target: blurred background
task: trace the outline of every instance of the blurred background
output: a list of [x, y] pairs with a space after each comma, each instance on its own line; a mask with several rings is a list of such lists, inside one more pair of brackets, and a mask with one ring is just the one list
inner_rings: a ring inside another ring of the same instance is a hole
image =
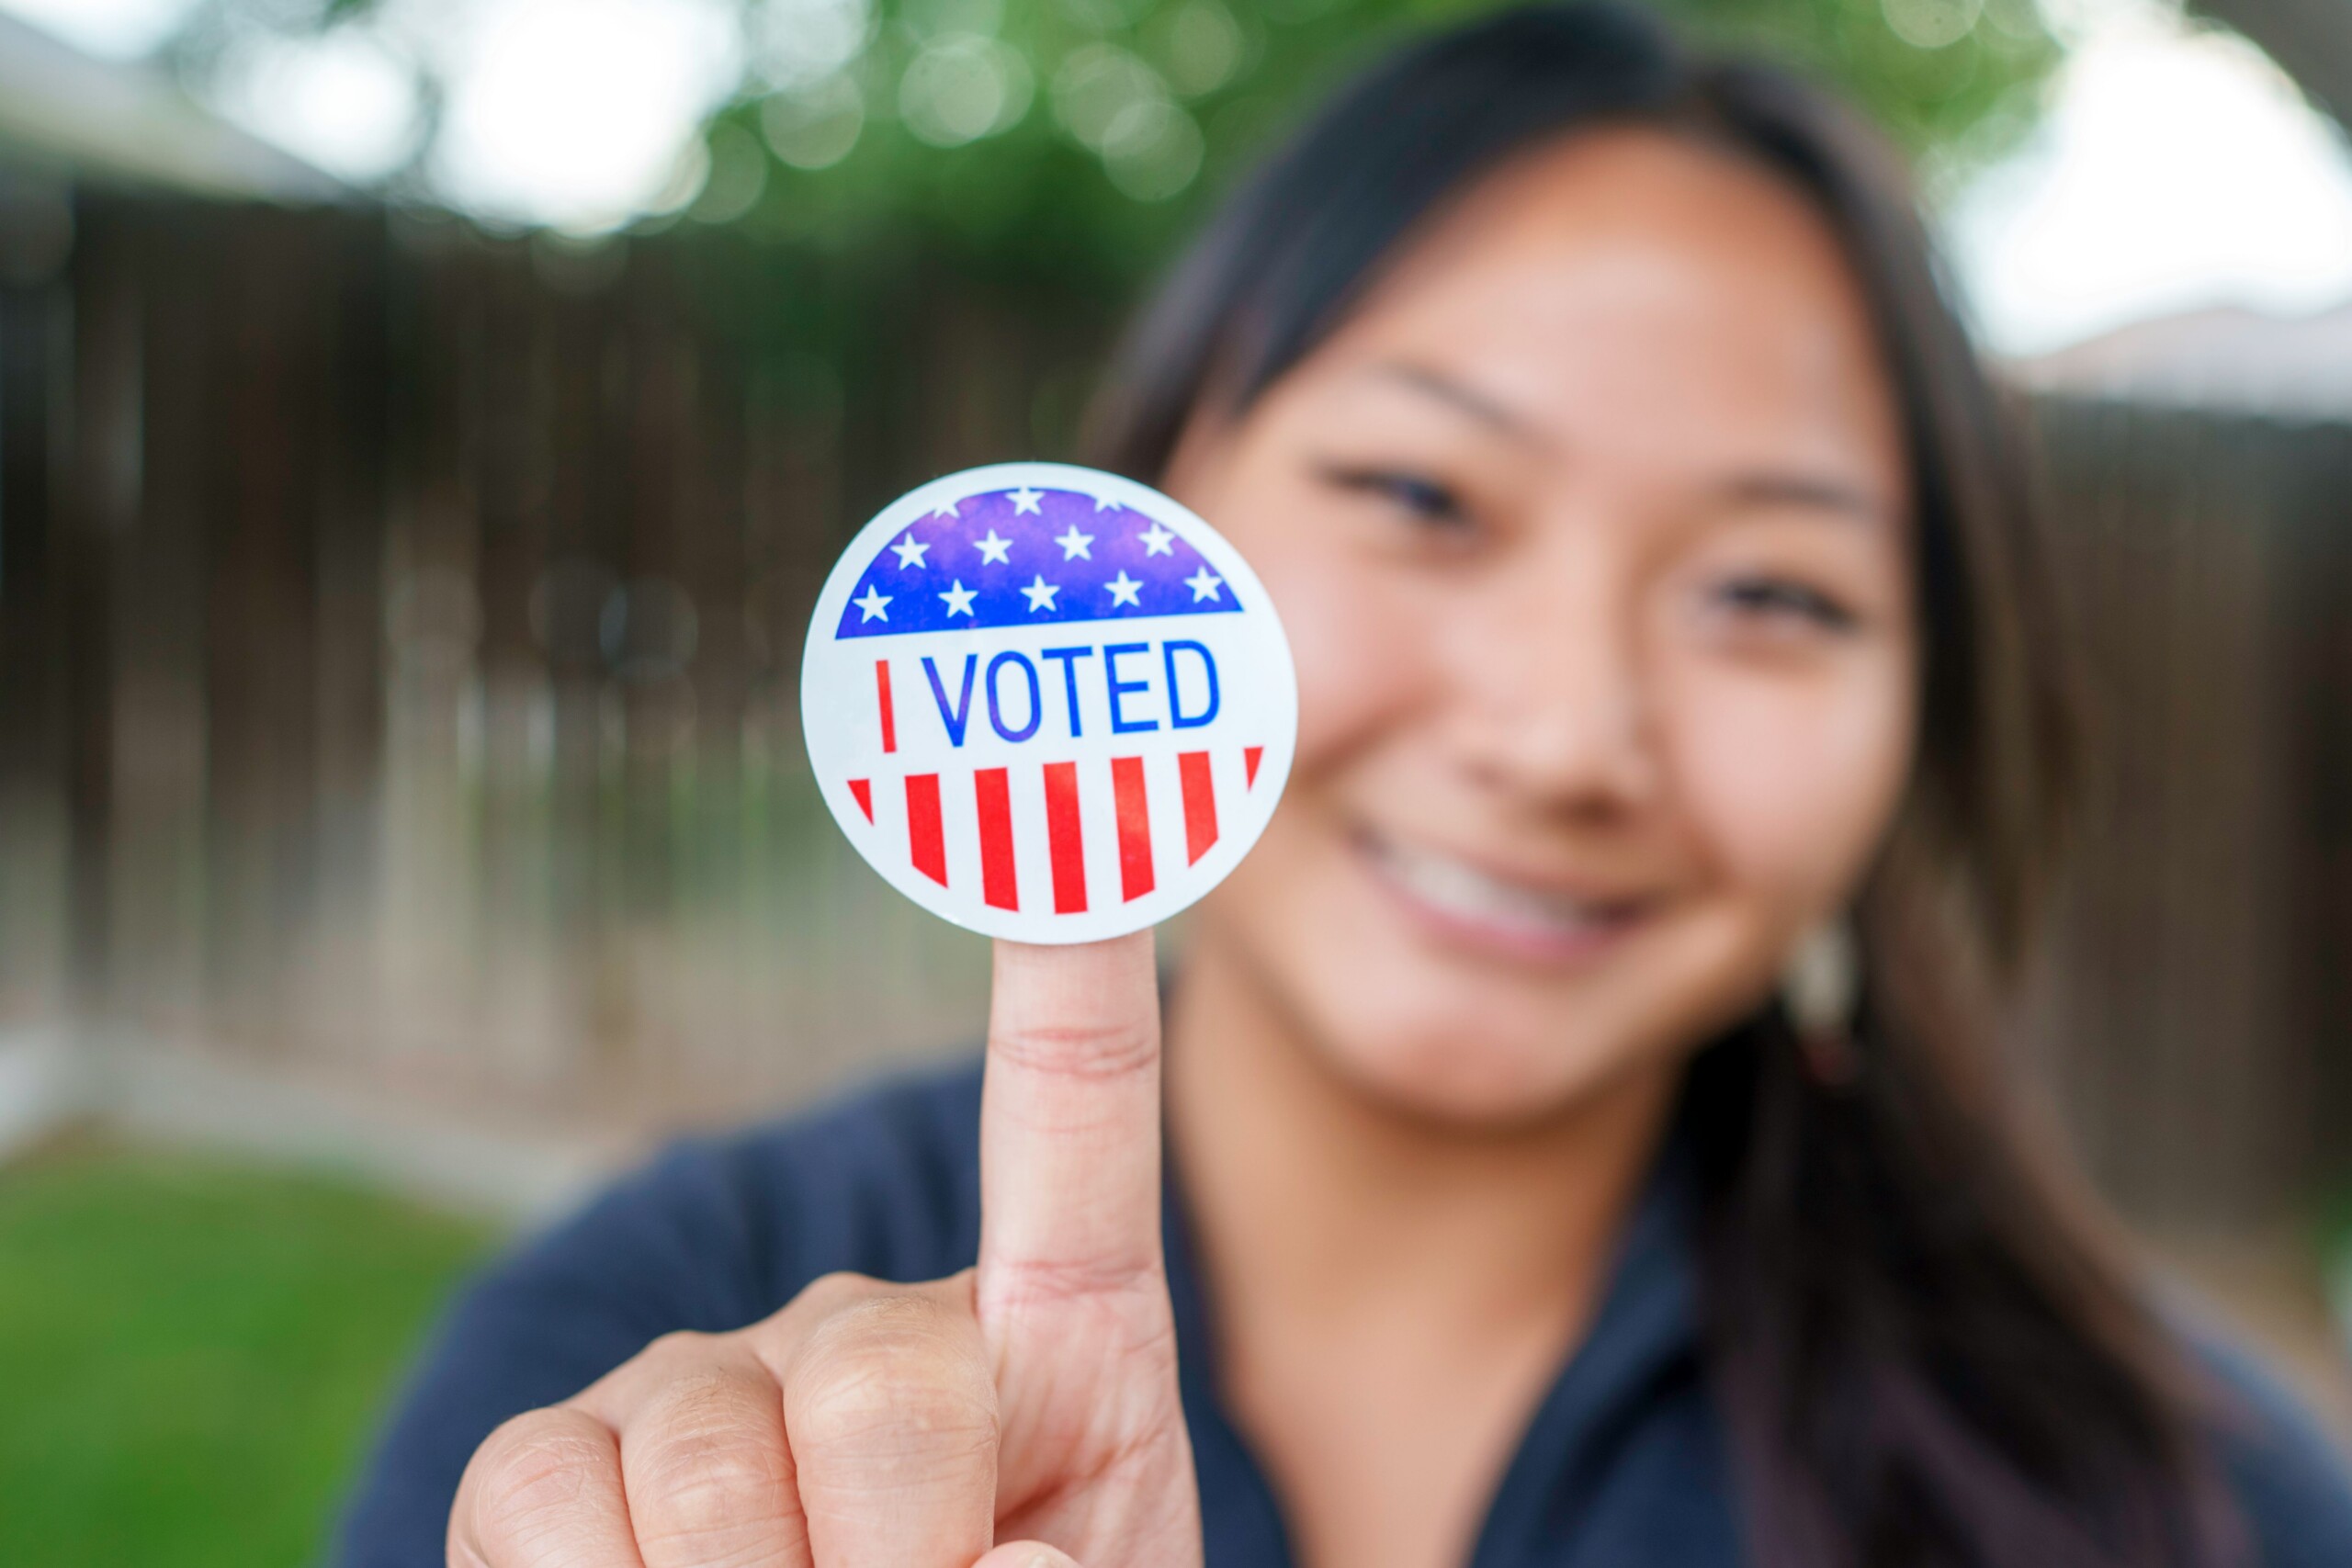
[[[839, 839], [806, 776], [794, 689], [805, 616], [833, 553], [874, 507], [925, 477], [982, 460], [1061, 456], [1109, 334], [1204, 202], [1325, 83], [1401, 30], [1475, 9], [1472, 0], [0, 0], [0, 1561], [32, 1565], [308, 1562], [387, 1387], [452, 1280], [487, 1248], [666, 1136], [770, 1113], [889, 1064], [969, 1047], [981, 1015], [986, 951], [893, 896]], [[2033, 1083], [2097, 1179], [2168, 1268], [2245, 1322], [2312, 1400], [2351, 1426], [2352, 1190], [2352, 6], [2324, 0], [1657, 0], [1704, 35], [1758, 45], [1840, 82], [1910, 149], [1981, 335], [2032, 407], [2099, 703], [2099, 799], [2017, 1040]]]

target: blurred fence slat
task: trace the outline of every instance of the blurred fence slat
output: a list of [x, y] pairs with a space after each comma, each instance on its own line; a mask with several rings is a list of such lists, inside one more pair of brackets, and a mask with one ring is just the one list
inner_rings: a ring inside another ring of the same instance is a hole
[[2352, 428], [2050, 398], [2040, 406], [2059, 564], [2074, 600], [2091, 683], [2095, 772], [2085, 831], [2062, 899], [2029, 1026], [2075, 1137], [2105, 1188], [2138, 1212], [2191, 1223], [2225, 1223], [2272, 1213], [2352, 1163]]

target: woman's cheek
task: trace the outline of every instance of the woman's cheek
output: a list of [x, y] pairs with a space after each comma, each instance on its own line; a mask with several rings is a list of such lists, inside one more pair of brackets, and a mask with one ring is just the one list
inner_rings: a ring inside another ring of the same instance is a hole
[[1914, 714], [1908, 678], [1899, 660], [1859, 658], [1799, 675], [1704, 670], [1679, 678], [1668, 704], [1670, 749], [1679, 795], [1715, 863], [1737, 884], [1763, 896], [1794, 919], [1809, 919], [1847, 897], [1891, 822], [1913, 746]]
[[1303, 775], [1376, 735], [1385, 722], [1409, 707], [1419, 683], [1416, 671], [1430, 640], [1420, 633], [1421, 617], [1408, 596], [1382, 583], [1379, 572], [1336, 558], [1340, 551], [1276, 549], [1250, 556], [1282, 619], [1298, 676], [1299, 710], [1295, 768]]

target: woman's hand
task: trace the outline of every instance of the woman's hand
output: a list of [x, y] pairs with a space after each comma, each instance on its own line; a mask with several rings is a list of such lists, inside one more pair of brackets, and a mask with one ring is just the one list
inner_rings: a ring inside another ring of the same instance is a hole
[[983, 1223], [978, 1268], [946, 1280], [899, 1286], [845, 1274], [820, 1279], [769, 1320], [729, 1335], [672, 1334], [564, 1404], [519, 1416], [495, 1431], [469, 1462], [447, 1533], [451, 1568], [1201, 1568], [1197, 1492], [1181, 1405], [1159, 1230], [1159, 1033], [1151, 933], [1076, 948], [997, 944], [981, 1136]]

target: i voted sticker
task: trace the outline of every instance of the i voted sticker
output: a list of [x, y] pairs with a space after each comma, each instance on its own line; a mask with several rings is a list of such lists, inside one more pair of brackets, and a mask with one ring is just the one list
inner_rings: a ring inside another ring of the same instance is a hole
[[833, 570], [818, 601], [803, 660], [802, 714], [811, 763], [831, 813], [865, 859], [890, 883], [934, 914], [983, 934], [1046, 944], [1102, 940], [1166, 920], [1216, 886], [1251, 847], [1277, 803], [1293, 761], [1296, 682], [1286, 639], [1264, 590], [1241, 557], [1201, 519], [1154, 490], [1118, 477], [1065, 465], [1022, 463], [980, 468], [934, 480], [888, 507], [860, 532]]

